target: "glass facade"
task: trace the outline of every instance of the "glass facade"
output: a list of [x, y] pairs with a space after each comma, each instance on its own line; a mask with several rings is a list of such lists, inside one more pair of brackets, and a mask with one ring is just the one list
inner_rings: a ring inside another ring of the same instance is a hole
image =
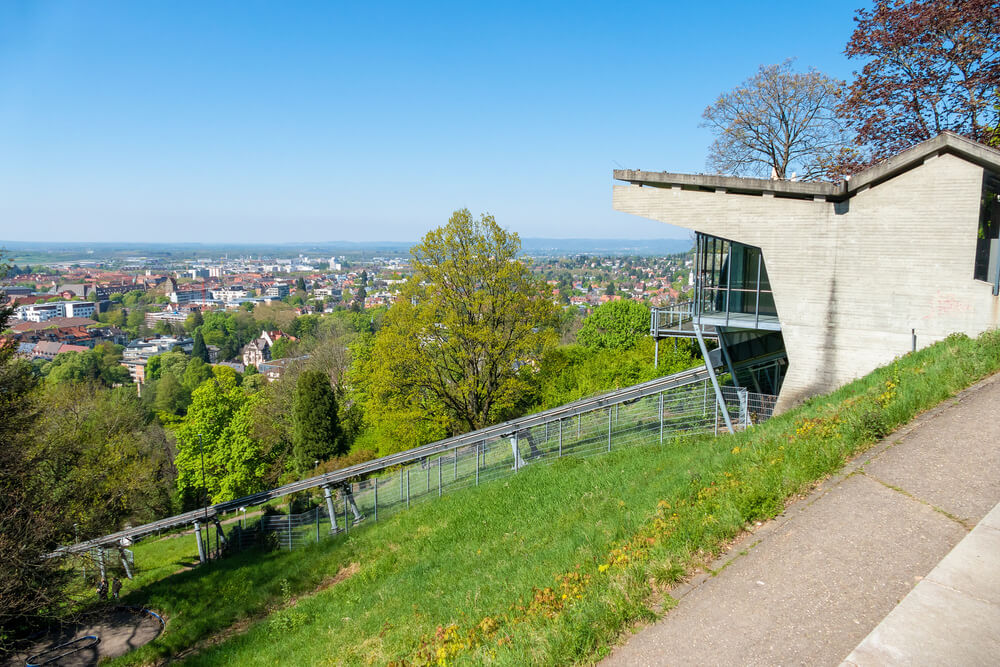
[[1000, 259], [1000, 178], [994, 172], [984, 171], [984, 176], [980, 212], [974, 272], [974, 279], [990, 282], [994, 284], [994, 294], [998, 294], [998, 281], [1000, 277], [998, 273], [998, 259]]
[[696, 240], [696, 273], [698, 277], [696, 291], [696, 308], [700, 317], [725, 320], [724, 326], [746, 326], [752, 328], [772, 328], [777, 325], [777, 313], [765, 263], [759, 248], [699, 233]]

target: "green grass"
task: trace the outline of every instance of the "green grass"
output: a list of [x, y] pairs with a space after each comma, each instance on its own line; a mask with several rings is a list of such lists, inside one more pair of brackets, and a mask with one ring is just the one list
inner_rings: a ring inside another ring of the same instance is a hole
[[[146, 604], [164, 613], [169, 623], [163, 636], [113, 664], [141, 664], [184, 651], [240, 622], [239, 632], [186, 658], [188, 664], [422, 664], [440, 661], [451, 663], [551, 664], [598, 659], [628, 626], [657, 617], [666, 586], [715, 555], [749, 523], [779, 513], [789, 496], [805, 490], [897, 426], [1000, 367], [1000, 335], [993, 331], [977, 340], [955, 337], [907, 357], [843, 388], [736, 436], [690, 438], [660, 446], [653, 443], [589, 459], [563, 459], [549, 466], [529, 466], [513, 477], [451, 494], [351, 532], [347, 539], [328, 540], [294, 552], [250, 552], [167, 577], [172, 557], [156, 555], [171, 542], [193, 542], [193, 536], [151, 543], [136, 554], [159, 569], [141, 574], [146, 586], [129, 594], [127, 602]], [[350, 573], [339, 582], [329, 583], [340, 572]]]

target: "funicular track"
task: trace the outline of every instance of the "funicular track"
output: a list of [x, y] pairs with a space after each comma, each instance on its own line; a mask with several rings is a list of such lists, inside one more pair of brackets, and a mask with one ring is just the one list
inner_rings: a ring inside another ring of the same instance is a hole
[[[524, 466], [568, 456], [587, 456], [659, 438], [660, 443], [687, 433], [718, 432], [722, 424], [720, 410], [740, 429], [768, 418], [773, 410], [775, 397], [729, 386], [712, 388], [710, 368], [701, 366], [678, 373], [585, 399], [419, 447], [226, 502], [219, 503], [58, 549], [52, 556], [81, 553], [94, 549], [112, 547], [182, 525], [215, 522], [220, 531], [219, 518], [225, 513], [262, 504], [295, 493], [323, 487], [333, 532], [337, 532], [339, 510], [334, 507], [331, 490], [348, 490], [340, 499], [344, 528], [348, 528], [348, 502], [355, 516], [374, 519], [457, 489], [516, 473]], [[314, 511], [321, 517], [322, 507]]]

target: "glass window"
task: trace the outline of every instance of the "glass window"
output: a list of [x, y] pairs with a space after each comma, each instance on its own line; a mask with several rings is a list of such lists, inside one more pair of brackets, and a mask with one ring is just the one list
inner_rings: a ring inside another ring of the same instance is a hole
[[1000, 207], [1000, 178], [994, 173], [984, 170], [984, 179], [982, 193], [977, 241], [974, 275], [975, 279], [992, 282], [997, 282], [997, 265], [1000, 254]]

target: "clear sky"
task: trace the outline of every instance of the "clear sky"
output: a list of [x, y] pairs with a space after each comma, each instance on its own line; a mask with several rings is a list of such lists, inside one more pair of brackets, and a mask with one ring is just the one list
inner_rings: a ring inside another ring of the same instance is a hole
[[524, 236], [571, 238], [684, 238], [689, 232], [615, 212], [611, 208], [612, 169], [620, 167], [700, 173], [711, 137], [699, 124], [701, 111], [719, 94], [751, 75], [758, 65], [795, 57], [799, 68], [813, 66], [843, 79], [860, 66], [843, 56], [855, 9], [868, 0], [824, 2], [516, 2], [401, 3], [152, 1], [146, 2], [10, 0], [0, 3], [0, 240], [254, 242], [417, 239], [460, 207], [494, 214], [500, 223]]

